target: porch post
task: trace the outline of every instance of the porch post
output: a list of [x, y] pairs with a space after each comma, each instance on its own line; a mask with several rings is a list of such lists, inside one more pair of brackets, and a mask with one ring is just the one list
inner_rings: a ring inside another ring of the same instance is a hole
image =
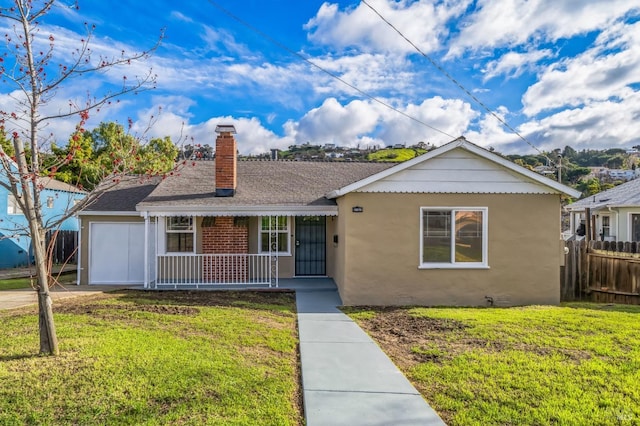
[[145, 289], [149, 288], [149, 264], [150, 266], [149, 257], [149, 228], [150, 220], [148, 212], [144, 212], [144, 263], [145, 261], [144, 269], [144, 287]]
[[277, 216], [273, 216], [269, 215], [269, 248], [270, 270], [270, 280], [269, 287], [278, 287], [278, 258], [277, 254], [278, 250], [277, 239], [277, 232], [274, 228], [274, 217], [277, 225]]

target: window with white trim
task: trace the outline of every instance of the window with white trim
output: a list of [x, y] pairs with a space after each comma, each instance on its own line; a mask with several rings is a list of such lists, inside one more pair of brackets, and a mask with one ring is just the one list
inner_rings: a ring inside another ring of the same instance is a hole
[[174, 217], [166, 217], [166, 253], [172, 253], [187, 252], [194, 253], [194, 239], [195, 229], [193, 225], [193, 217], [185, 216], [178, 216]]
[[601, 218], [601, 236], [603, 240], [606, 238], [611, 236], [611, 217], [608, 215], [603, 215]]
[[261, 253], [269, 253], [269, 244], [272, 244], [272, 251], [282, 254], [290, 254], [290, 222], [289, 217], [285, 216], [260, 216], [259, 239], [259, 247]]
[[478, 267], [487, 267], [487, 208], [475, 208], [457, 207], [453, 208], [437, 207], [421, 207], [421, 218], [420, 267], [428, 268], [449, 267], [453, 268]]
[[10, 215], [21, 215], [23, 214], [20, 208], [14, 195], [12, 194], [8, 194], [7, 203], [7, 214]]

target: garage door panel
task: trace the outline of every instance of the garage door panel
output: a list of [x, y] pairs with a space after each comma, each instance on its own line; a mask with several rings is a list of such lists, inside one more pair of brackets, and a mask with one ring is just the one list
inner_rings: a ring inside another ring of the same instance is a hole
[[144, 280], [144, 223], [90, 223], [90, 257], [89, 284], [141, 284]]

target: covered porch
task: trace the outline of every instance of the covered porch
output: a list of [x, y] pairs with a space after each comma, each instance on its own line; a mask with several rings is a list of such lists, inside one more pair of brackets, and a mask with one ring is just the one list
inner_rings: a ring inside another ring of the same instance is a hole
[[334, 220], [338, 210], [326, 208], [322, 210], [287, 211], [275, 210], [264, 212], [251, 211], [233, 212], [198, 212], [194, 215], [180, 212], [145, 212], [145, 269], [144, 288], [167, 289], [250, 288], [279, 288], [283, 279], [331, 276], [326, 268], [332, 266], [334, 247], [327, 248], [328, 235], [335, 234]]

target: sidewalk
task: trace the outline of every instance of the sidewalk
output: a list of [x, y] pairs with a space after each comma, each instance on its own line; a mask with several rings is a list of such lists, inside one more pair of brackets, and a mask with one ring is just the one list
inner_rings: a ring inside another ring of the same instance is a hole
[[425, 426], [445, 424], [411, 384], [371, 338], [346, 315], [336, 308], [342, 303], [332, 281], [330, 286], [308, 290], [300, 289], [296, 291], [305, 413], [308, 426], [329, 425], [333, 426], [348, 425], [418, 425]]

